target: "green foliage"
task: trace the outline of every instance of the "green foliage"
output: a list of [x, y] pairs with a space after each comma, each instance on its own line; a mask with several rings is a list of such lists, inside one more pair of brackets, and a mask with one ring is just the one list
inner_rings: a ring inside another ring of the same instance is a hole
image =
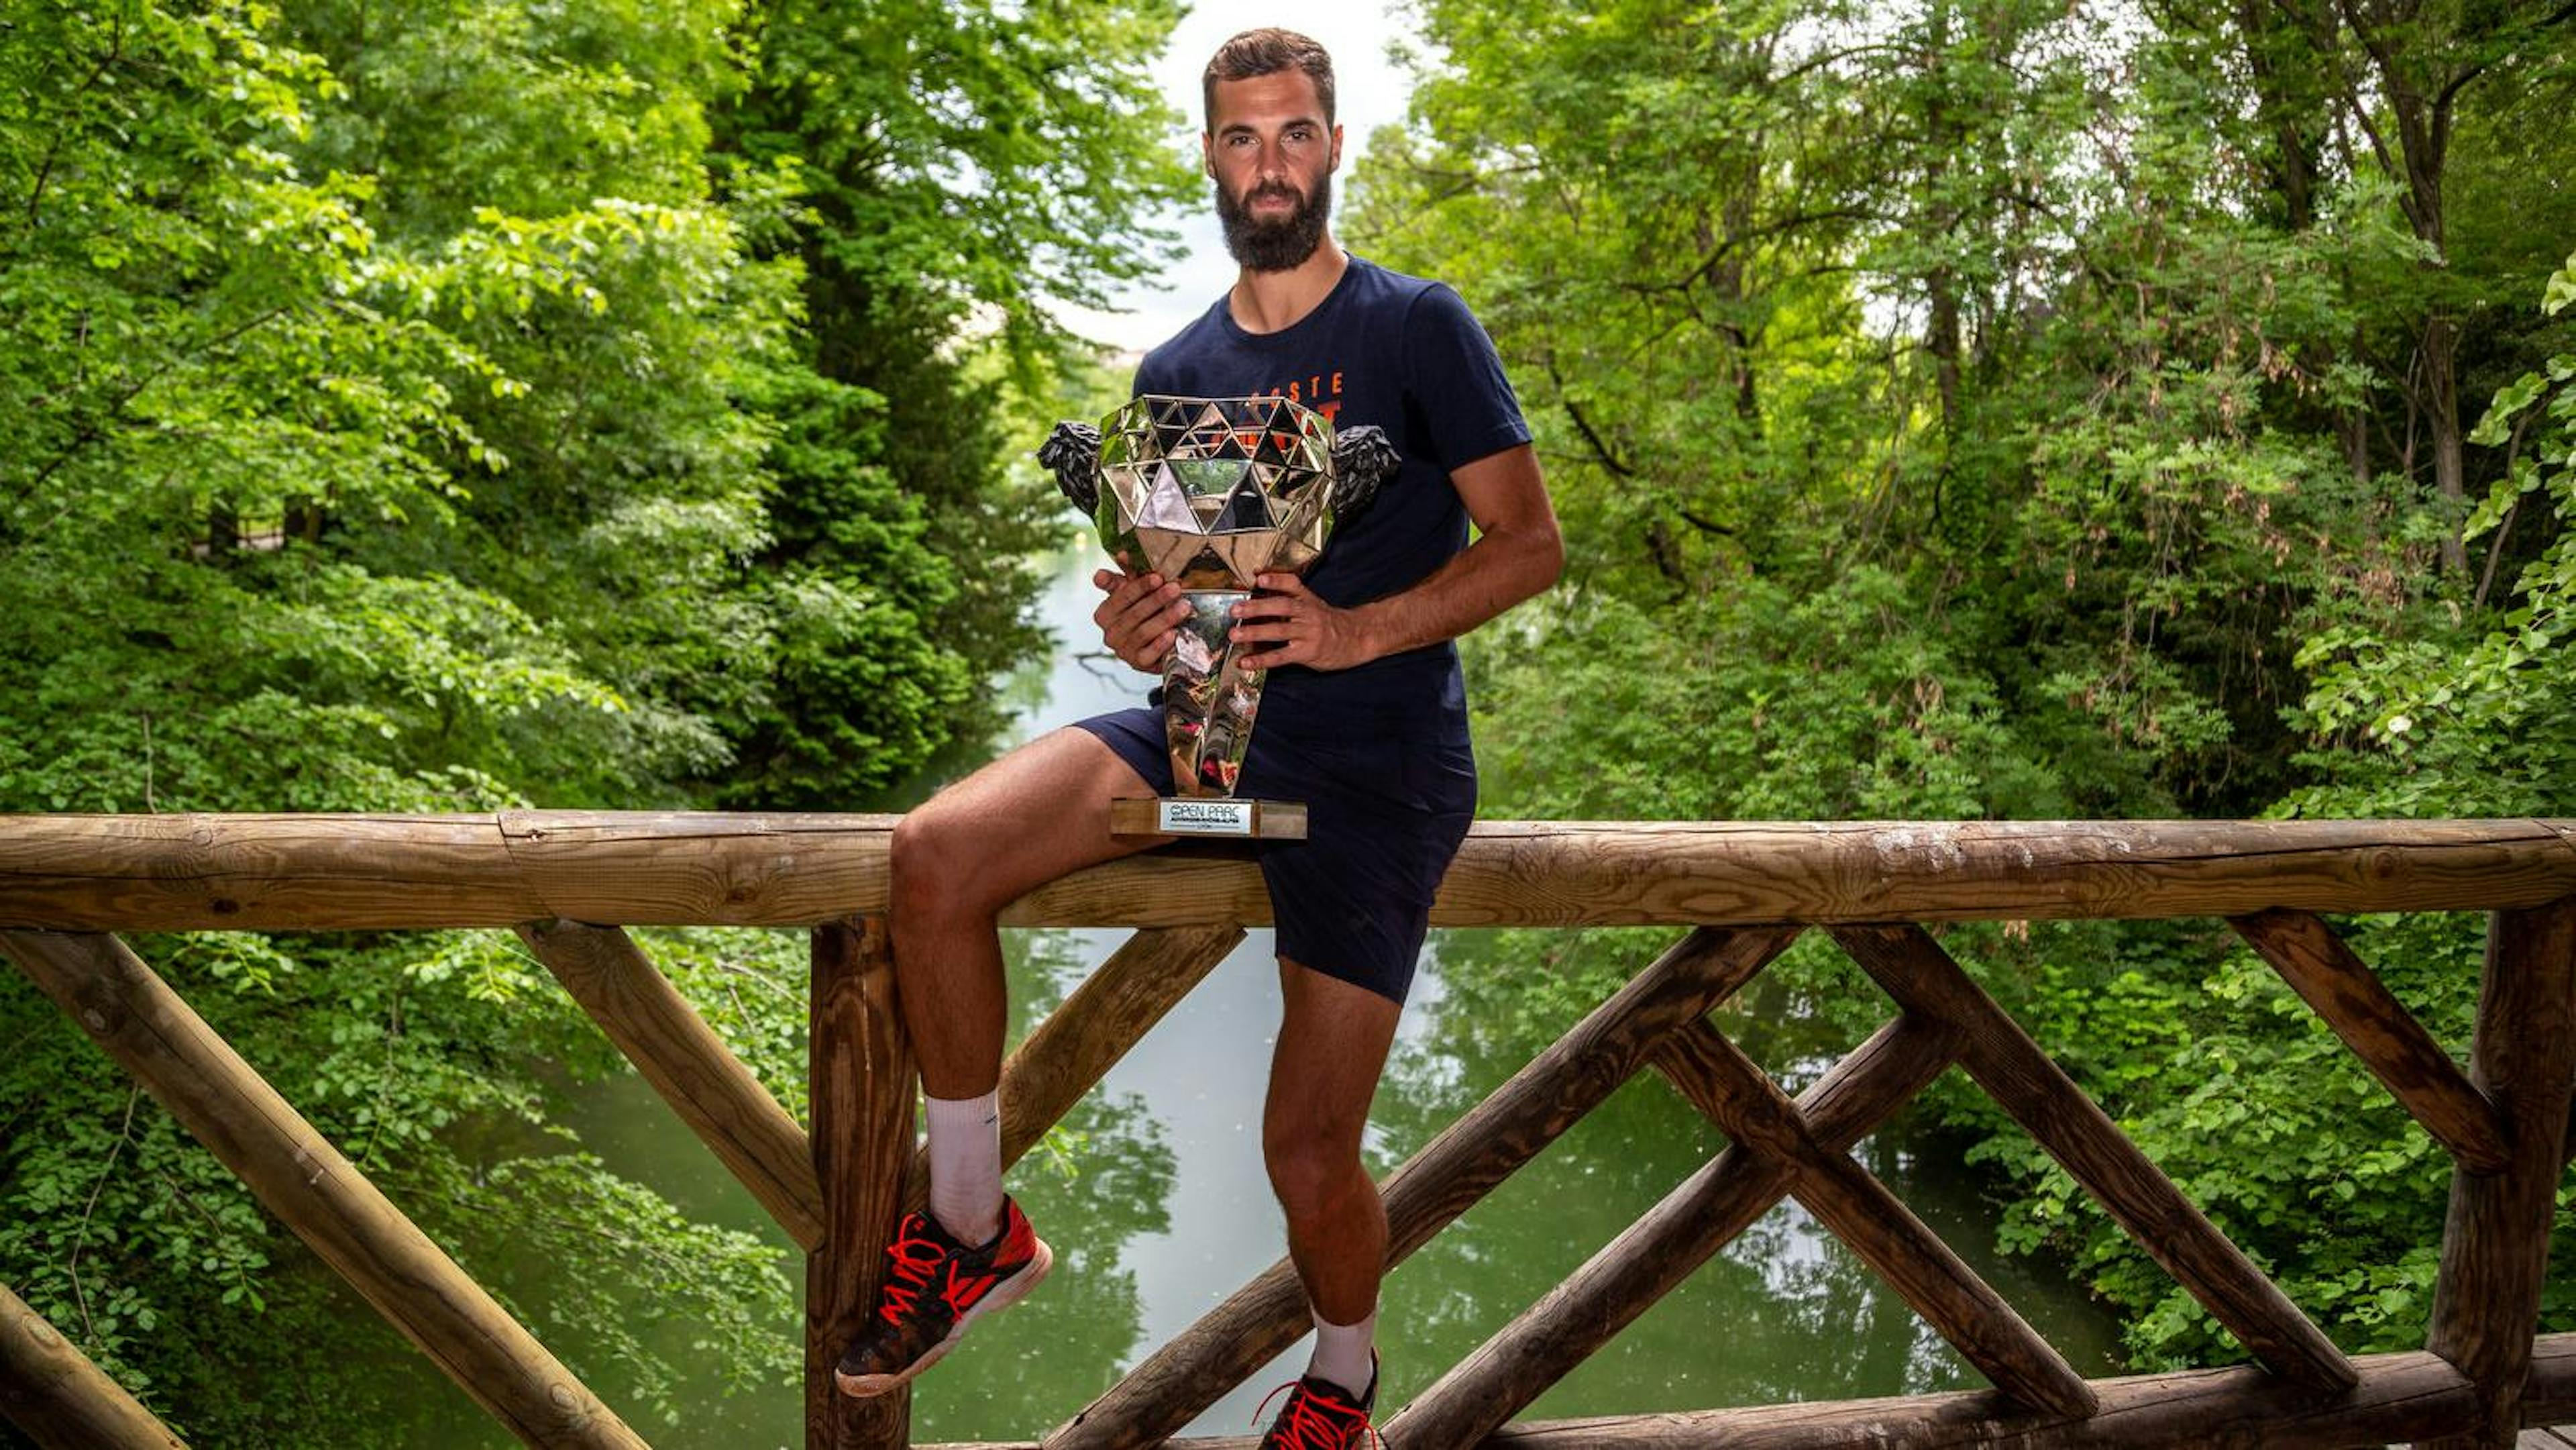
[[[2499, 578], [2516, 525], [2546, 540], [2491, 608], [2392, 626], [2362, 621], [2319, 634], [2303, 646], [2299, 662], [2316, 673], [2302, 719], [2315, 736], [2338, 747], [2308, 756], [2320, 779], [2284, 802], [2284, 810], [2313, 814], [2478, 815], [2564, 815], [2576, 807], [2576, 665], [2564, 644], [2576, 629], [2576, 386], [2576, 346], [2502, 386], [2472, 437], [2505, 453], [2503, 470], [2470, 518], [2466, 537], [2490, 543], [2481, 593]], [[2576, 255], [2548, 279], [2541, 311], [2554, 316], [2576, 302]]]
[[[1937, 0], [1892, 7], [1809, 0], [1709, 9], [1651, 0], [1541, 12], [1482, 0], [1430, 0], [1412, 118], [1374, 138], [1354, 184], [1355, 246], [1457, 285], [1487, 320], [1522, 391], [1570, 547], [1566, 580], [1542, 608], [1466, 642], [1487, 816], [1719, 819], [2569, 815], [2576, 723], [2565, 637], [2576, 570], [2576, 274], [2558, 267], [2576, 220], [2559, 176], [2576, 158], [2553, 114], [2576, 88], [2576, 26], [2436, 7], [2402, 38], [2327, 5], [2109, 7]], [[1946, 942], [2319, 1322], [2355, 1348], [2420, 1345], [2447, 1162], [2255, 957], [2196, 923], [1949, 929]], [[2006, 1195], [2003, 1235], [2018, 1250], [2062, 1254], [2124, 1318], [2141, 1367], [2236, 1357], [2240, 1351], [1980, 1095], [1945, 1083], [1928, 1101]], [[1507, 1059], [1632, 975], [1643, 956], [1623, 935], [1498, 932], [1444, 956], [1445, 984]], [[2358, 922], [2349, 937], [2443, 1041], [2464, 1045], [2478, 982], [2474, 922]], [[1837, 1044], [1885, 1016], [1886, 1001], [1827, 948], [1803, 942], [1740, 1007], [1745, 1027]], [[2445, 414], [2436, 350], [2466, 396], [2496, 395], [2484, 419]], [[2462, 437], [2466, 499], [2448, 496], [2437, 462], [2441, 436]], [[2565, 1326], [2576, 1275], [2558, 1274], [2546, 1322]]]
[[[752, 716], [747, 770], [726, 793], [750, 805], [829, 806], [888, 783], [875, 762], [915, 763], [945, 739], [985, 745], [997, 723], [971, 687], [1043, 647], [1021, 610], [1035, 586], [1026, 559], [1052, 540], [1060, 513], [1032, 467], [1003, 482], [995, 461], [1035, 409], [1049, 369], [1080, 365], [1074, 348], [1039, 307], [1047, 299], [1097, 303], [1116, 282], [1150, 274], [1168, 255], [1147, 219], [1192, 179], [1165, 142], [1174, 115], [1142, 71], [1179, 14], [1169, 0], [1124, 0], [1117, 5], [778, 1], [755, 7], [741, 39], [746, 85], [719, 114], [719, 140], [737, 185], [787, 177], [796, 202], [763, 237], [764, 250], [798, 259], [813, 342], [802, 378], [773, 399], [796, 450], [779, 471], [773, 536], [762, 558], [788, 578], [793, 626], [780, 672], [779, 708]], [[923, 654], [880, 667], [849, 663], [852, 648], [883, 654], [910, 646]], [[893, 622], [858, 618], [858, 607], [894, 615]], [[946, 567], [925, 568], [925, 545]]]
[[[1649, 612], [1612, 595], [1588, 599], [1543, 632], [1478, 652], [1478, 693], [1493, 702], [1479, 723], [1484, 786], [1538, 816], [1584, 819], [1944, 818], [2057, 814], [2063, 803], [2051, 772], [2002, 726], [1994, 684], [1974, 662], [1956, 656], [1944, 619], [1928, 615], [1896, 577], [1863, 565], [1835, 591], [1796, 597], [1765, 578]], [[1576, 772], [1559, 768], [1576, 751], [1594, 752], [1598, 768]], [[1673, 769], [1676, 746], [1694, 751], [1697, 768]]]
[[[21, 604], [0, 625], [22, 758], [0, 763], [0, 799], [36, 807], [395, 808], [662, 796], [730, 758], [710, 715], [756, 695], [770, 627], [747, 595], [742, 564], [762, 535], [761, 425], [735, 405], [729, 359], [780, 355], [793, 316], [786, 269], [752, 265], [687, 165], [660, 167], [680, 188], [529, 220], [495, 207], [391, 205], [468, 179], [440, 173], [454, 117], [375, 70], [354, 89], [314, 50], [288, 44], [259, 12], [217, 13], [202, 29], [143, 8], [53, 40], [65, 109], [26, 117], [21, 156], [45, 146], [0, 297], [12, 320], [11, 482], [0, 493], [0, 590]], [[123, 144], [130, 107], [173, 132], [161, 150]], [[399, 187], [353, 170], [357, 136]], [[657, 358], [704, 359], [674, 373]]]
[[761, 571], [763, 598], [775, 622], [777, 654], [773, 690], [733, 724], [741, 759], [720, 794], [728, 802], [808, 807], [833, 805], [883, 791], [948, 740], [954, 720], [977, 696], [967, 654], [938, 643], [934, 622], [952, 609], [977, 561], [933, 548], [922, 502], [881, 462], [882, 400], [865, 390], [805, 372], [782, 370], [766, 380], [762, 403], [782, 424], [769, 460], [778, 485], [770, 516], [779, 533], [806, 546], [772, 550]]
[[[643, 6], [119, 1], [15, 8], [0, 26], [0, 811], [283, 811], [869, 804], [991, 725], [984, 682], [1034, 649], [1021, 551], [1052, 522], [998, 422], [1074, 357], [1033, 310], [1147, 266], [1141, 219], [1178, 176], [1140, 74], [1168, 6], [828, 7], [698, 0]], [[396, 1202], [632, 1420], [668, 1421], [732, 1391], [777, 1396], [798, 1378], [793, 1260], [778, 1240], [700, 1222], [605, 1166], [564, 1122], [573, 1093], [624, 1065], [505, 934], [138, 938], [136, 948]], [[448, 1443], [459, 1430], [381, 1386], [422, 1370], [411, 1352], [19, 976], [0, 977], [0, 1276], [198, 1444]], [[783, 1101], [802, 1107], [805, 962], [796, 938], [671, 932], [647, 946]], [[1129, 1103], [1075, 1123], [1128, 1188], [1170, 1171]]]

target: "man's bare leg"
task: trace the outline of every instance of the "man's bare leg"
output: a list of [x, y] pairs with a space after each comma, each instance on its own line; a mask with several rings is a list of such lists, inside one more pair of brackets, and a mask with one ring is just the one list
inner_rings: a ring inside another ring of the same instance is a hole
[[[891, 850], [890, 927], [901, 1005], [926, 1094], [935, 1099], [973, 1099], [996, 1090], [1002, 1061], [1008, 1009], [996, 920], [1000, 910], [1028, 890], [1083, 866], [1144, 850], [1162, 838], [1115, 838], [1108, 828], [1112, 796], [1150, 794], [1147, 784], [1103, 742], [1085, 731], [1067, 726], [1018, 748], [943, 789], [904, 817], [894, 832]], [[951, 1224], [951, 1231], [970, 1233], [980, 1226]]]
[[[1357, 1325], [1374, 1315], [1385, 1262], [1388, 1231], [1381, 1195], [1361, 1163], [1360, 1148], [1368, 1113], [1401, 1012], [1398, 1004], [1374, 992], [1312, 970], [1281, 957], [1283, 1020], [1274, 1055], [1264, 1119], [1264, 1149], [1272, 1184], [1286, 1215], [1290, 1253], [1316, 1317], [1333, 1325]], [[1355, 1396], [1368, 1390], [1364, 1383], [1347, 1386]]]
[[892, 835], [889, 915], [898, 995], [930, 1101], [931, 1204], [928, 1223], [907, 1216], [887, 1250], [893, 1259], [881, 1303], [840, 1358], [835, 1377], [842, 1393], [867, 1397], [898, 1389], [944, 1356], [975, 1319], [1014, 1304], [1046, 1277], [1053, 1253], [1002, 1191], [996, 1102], [1006, 1017], [1005, 982], [996, 926], [998, 911], [1029, 889], [1079, 867], [1143, 849], [1155, 840], [1110, 836], [1108, 803], [1114, 794], [1145, 793], [1145, 783], [1102, 742], [1079, 728], [1065, 728], [1013, 751], [947, 788], [904, 817]]

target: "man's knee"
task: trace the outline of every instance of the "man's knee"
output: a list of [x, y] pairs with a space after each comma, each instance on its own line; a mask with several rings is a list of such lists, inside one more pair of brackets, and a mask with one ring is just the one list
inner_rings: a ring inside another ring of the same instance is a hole
[[924, 914], [972, 906], [969, 888], [976, 874], [967, 867], [976, 850], [966, 822], [951, 819], [933, 803], [926, 803], [898, 819], [889, 840], [889, 896], [892, 909], [900, 914]]
[[1326, 1210], [1338, 1198], [1370, 1186], [1360, 1160], [1357, 1142], [1344, 1134], [1320, 1129], [1304, 1131], [1294, 1124], [1282, 1124], [1265, 1132], [1265, 1161], [1274, 1193], [1290, 1219], [1302, 1218]]
[[921, 803], [897, 822], [889, 843], [890, 898], [897, 916], [990, 915], [1042, 878], [1109, 855], [1072, 836], [1090, 816], [1083, 803], [1095, 802], [1104, 834], [1108, 785], [1090, 751], [1106, 752], [1082, 732], [1068, 729], [1018, 747]]

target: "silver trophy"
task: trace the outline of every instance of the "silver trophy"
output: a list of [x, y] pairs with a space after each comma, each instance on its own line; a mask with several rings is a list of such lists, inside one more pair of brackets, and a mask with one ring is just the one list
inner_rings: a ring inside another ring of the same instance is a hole
[[1305, 833], [1304, 803], [1236, 799], [1233, 794], [1257, 712], [1265, 671], [1240, 667], [1230, 636], [1233, 606], [1253, 596], [1255, 575], [1266, 572], [1305, 573], [1319, 556], [1337, 523], [1365, 505], [1400, 460], [1379, 427], [1354, 427], [1337, 434], [1326, 416], [1282, 397], [1200, 398], [1141, 395], [1108, 416], [1100, 426], [1059, 422], [1038, 455], [1070, 500], [1093, 517], [1101, 540], [1123, 571], [1157, 573], [1181, 585], [1189, 610], [1163, 667], [1163, 703], [1177, 796], [1112, 803], [1113, 833], [1301, 838]]

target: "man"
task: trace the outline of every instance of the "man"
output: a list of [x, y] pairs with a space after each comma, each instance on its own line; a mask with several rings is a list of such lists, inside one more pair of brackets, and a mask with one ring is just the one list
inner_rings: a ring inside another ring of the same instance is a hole
[[[1382, 1203], [1359, 1158], [1362, 1131], [1424, 937], [1430, 900], [1473, 815], [1475, 779], [1455, 637], [1552, 585], [1563, 563], [1559, 534], [1519, 409], [1490, 343], [1454, 292], [1347, 255], [1329, 233], [1330, 182], [1342, 156], [1329, 57], [1311, 39], [1264, 29], [1229, 39], [1204, 72], [1203, 158], [1239, 277], [1227, 295], [1140, 365], [1135, 391], [1203, 397], [1283, 394], [1348, 426], [1381, 425], [1404, 459], [1369, 506], [1335, 534], [1309, 576], [1262, 575], [1233, 632], [1270, 674], [1237, 792], [1307, 801], [1310, 839], [1258, 848], [1277, 923], [1283, 1008], [1264, 1116], [1264, 1154], [1317, 1330], [1312, 1360], [1262, 1443], [1297, 1450], [1345, 1450], [1367, 1434], [1376, 1388], [1375, 1316], [1388, 1236]], [[841, 1363], [840, 1385], [854, 1395], [891, 1390], [941, 1356], [972, 1320], [1021, 1298], [1050, 1267], [1051, 1253], [1001, 1187], [996, 1099], [1006, 1015], [995, 915], [1024, 892], [1070, 871], [1158, 843], [1109, 835], [1110, 799], [1173, 791], [1160, 710], [1134, 709], [1077, 722], [995, 760], [907, 815], [894, 832], [890, 913], [899, 994], [929, 1102], [931, 1206], [899, 1232], [884, 1302]], [[1103, 570], [1097, 619], [1108, 647], [1135, 669], [1157, 671], [1187, 610], [1176, 582]]]

